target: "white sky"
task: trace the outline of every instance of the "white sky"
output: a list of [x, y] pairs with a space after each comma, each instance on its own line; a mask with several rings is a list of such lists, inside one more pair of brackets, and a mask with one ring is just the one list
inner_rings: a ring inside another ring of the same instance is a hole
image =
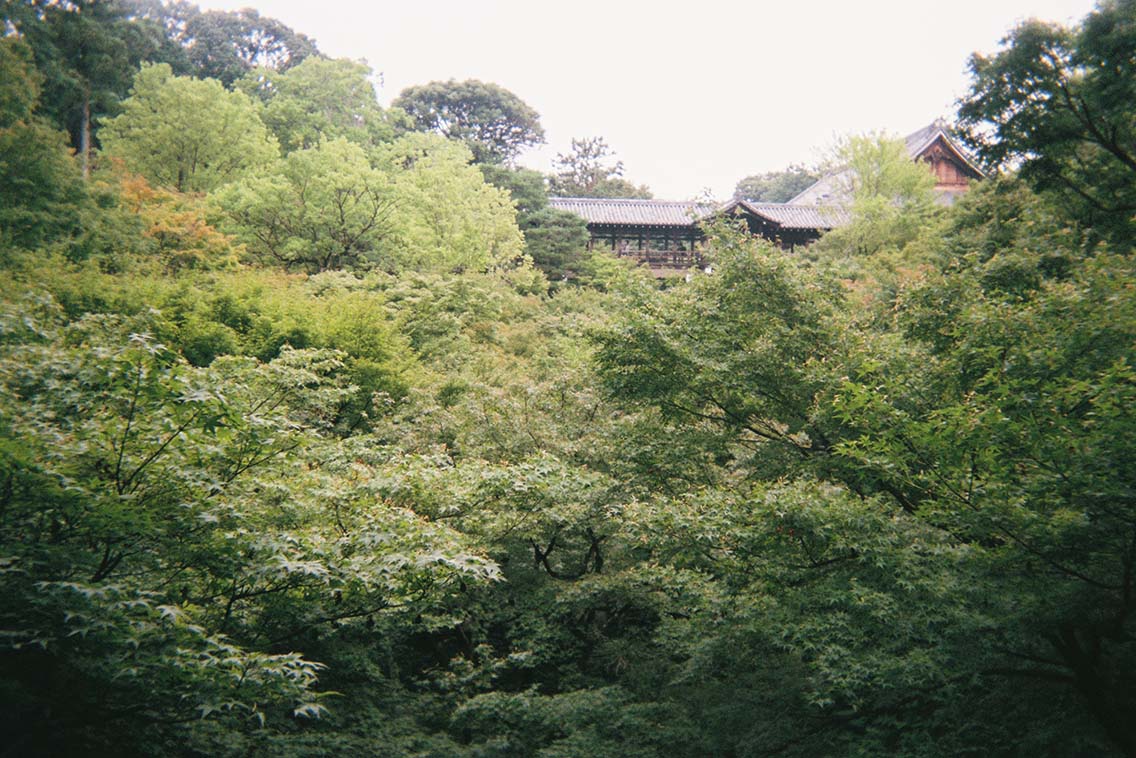
[[548, 172], [557, 153], [568, 152], [571, 137], [603, 136], [625, 165], [625, 178], [648, 185], [661, 199], [687, 199], [706, 192], [725, 199], [742, 176], [817, 161], [839, 136], [879, 129], [902, 135], [954, 113], [954, 101], [967, 90], [966, 60], [973, 51], [992, 52], [1014, 23], [1032, 17], [1073, 24], [1093, 9], [1092, 0], [958, 0], [948, 3], [913, 0], [787, 0], [740, 3], [712, 0], [678, 3], [661, 0], [574, 0], [552, 3], [535, 0], [317, 0], [197, 0], [203, 8], [232, 9], [250, 6], [314, 38], [325, 55], [366, 60], [379, 75], [379, 97], [385, 106], [405, 87], [435, 80], [474, 78], [501, 84], [540, 112], [548, 144], [522, 156], [521, 163]]

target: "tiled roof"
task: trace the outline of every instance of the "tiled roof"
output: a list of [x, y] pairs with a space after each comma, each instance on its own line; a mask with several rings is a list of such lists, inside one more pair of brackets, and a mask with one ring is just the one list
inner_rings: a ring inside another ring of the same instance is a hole
[[845, 205], [849, 203], [851, 198], [850, 188], [853, 176], [850, 170], [832, 172], [821, 177], [813, 184], [803, 190], [799, 194], [788, 200], [786, 204], [802, 207], [812, 207], [820, 204], [833, 205]]
[[949, 140], [951, 139], [947, 131], [947, 125], [943, 120], [938, 119], [930, 124], [908, 135], [904, 138], [906, 149], [909, 156], [913, 159], [917, 157], [941, 135], [945, 136]]
[[978, 167], [974, 161], [951, 135], [949, 131], [949, 126], [943, 119], [938, 119], [929, 125], [905, 137], [905, 145], [910, 158], [915, 159], [922, 155], [940, 136], [944, 139], [948, 147], [971, 169], [980, 176], [984, 173]]
[[754, 203], [739, 200], [738, 205], [744, 207], [754, 214], [774, 222], [784, 229], [830, 229], [847, 224], [850, 216], [845, 209], [828, 206], [809, 206], [782, 204]]
[[714, 209], [714, 205], [689, 201], [668, 201], [637, 199], [615, 199], [551, 197], [548, 204], [554, 209], [571, 212], [581, 217], [589, 224], [681, 226], [688, 227]]
[[690, 227], [718, 212], [729, 212], [739, 207], [784, 229], [830, 229], [847, 223], [849, 214], [841, 208], [731, 201], [723, 205], [686, 201], [669, 201], [638, 199], [607, 199], [554, 197], [549, 199], [550, 207], [579, 215], [589, 224]]

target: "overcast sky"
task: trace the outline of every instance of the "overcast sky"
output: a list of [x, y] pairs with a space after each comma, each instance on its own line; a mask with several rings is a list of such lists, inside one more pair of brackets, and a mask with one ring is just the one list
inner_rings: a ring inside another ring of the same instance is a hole
[[858, 0], [851, 2], [784, 0], [773, 2], [573, 0], [569, 2], [446, 0], [204, 0], [201, 7], [230, 9], [251, 6], [314, 38], [325, 55], [365, 60], [376, 70], [380, 101], [387, 105], [404, 87], [436, 80], [473, 78], [498, 83], [517, 94], [540, 113], [548, 145], [523, 155], [521, 163], [546, 172], [558, 153], [567, 152], [572, 137], [603, 136], [624, 163], [628, 180], [646, 184], [662, 199], [687, 199], [709, 191], [714, 197], [727, 198], [740, 177], [800, 163], [814, 164], [840, 135], [880, 130], [902, 135], [954, 112], [954, 101], [967, 90], [966, 60], [973, 51], [992, 52], [1014, 23], [1032, 17], [1072, 24], [1092, 10], [1092, 0], [957, 0], [947, 3], [912, 0]]

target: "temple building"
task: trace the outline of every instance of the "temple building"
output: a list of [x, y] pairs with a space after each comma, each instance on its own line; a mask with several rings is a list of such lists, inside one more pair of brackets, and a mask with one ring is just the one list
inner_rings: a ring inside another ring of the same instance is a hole
[[590, 234], [589, 249], [610, 251], [619, 257], [630, 257], [649, 267], [658, 277], [680, 272], [702, 265], [700, 248], [704, 238], [703, 223], [716, 216], [728, 215], [744, 219], [750, 232], [790, 249], [816, 240], [824, 232], [847, 221], [847, 213], [841, 208], [754, 203], [736, 199], [722, 205], [705, 203], [650, 200], [552, 197], [548, 200], [551, 208], [574, 213], [586, 221]]
[[[905, 147], [911, 160], [925, 162], [936, 178], [935, 190], [943, 204], [950, 204], [967, 190], [970, 182], [984, 177], [982, 172], [949, 133], [949, 128], [945, 121], [940, 119], [927, 126], [905, 137]], [[847, 205], [850, 201], [850, 177], [848, 171], [828, 174], [790, 200], [786, 204], [811, 206], [826, 205]]]
[[[701, 202], [628, 199], [554, 197], [548, 201], [552, 208], [576, 214], [586, 221], [590, 235], [589, 249], [610, 251], [619, 257], [630, 257], [651, 268], [657, 276], [680, 274], [689, 268], [702, 266], [701, 245], [704, 239], [703, 223], [715, 217], [727, 215], [743, 219], [751, 232], [787, 249], [809, 244], [831, 229], [847, 223], [850, 198], [847, 171], [827, 175], [786, 203], [757, 203], [737, 198], [722, 204]], [[940, 120], [904, 138], [911, 160], [926, 162], [936, 177], [936, 190], [947, 205], [967, 190], [969, 182], [984, 176], [949, 134], [947, 125]]]

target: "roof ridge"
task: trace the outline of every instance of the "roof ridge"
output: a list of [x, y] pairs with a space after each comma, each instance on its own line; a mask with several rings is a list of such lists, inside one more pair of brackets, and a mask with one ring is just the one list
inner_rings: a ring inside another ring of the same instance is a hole
[[664, 200], [652, 198], [604, 198], [561, 196], [549, 196], [549, 200], [557, 200], [583, 202], [627, 203], [642, 203], [665, 204], [679, 205], [700, 204], [710, 205], [714, 203], [708, 201], [694, 200]]
[[765, 206], [780, 207], [785, 206], [800, 207], [798, 206], [792, 206], [792, 204], [788, 202], [759, 202], [742, 199], [742, 201], [754, 207], [767, 207]]
[[[904, 139], [909, 153], [913, 158], [931, 146], [937, 140], [942, 137], [949, 149], [957, 155], [967, 166], [980, 176], [985, 176], [985, 172], [980, 168], [976, 159], [952, 132], [954, 125], [939, 117], [929, 125], [908, 135]], [[911, 141], [920, 136], [922, 141], [915, 143]]]

